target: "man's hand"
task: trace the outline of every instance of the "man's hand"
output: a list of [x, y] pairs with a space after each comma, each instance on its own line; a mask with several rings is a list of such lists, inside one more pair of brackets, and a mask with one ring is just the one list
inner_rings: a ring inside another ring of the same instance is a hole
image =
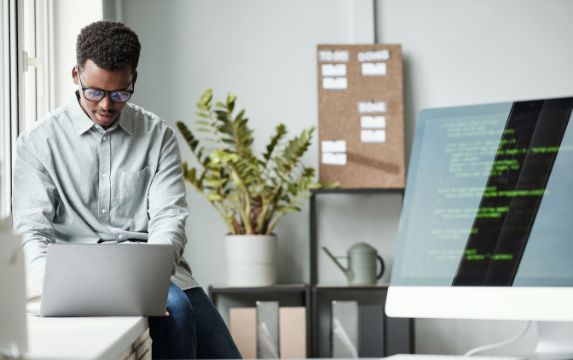
[[166, 309], [165, 314], [165, 316], [168, 317], [170, 316], [170, 314]]

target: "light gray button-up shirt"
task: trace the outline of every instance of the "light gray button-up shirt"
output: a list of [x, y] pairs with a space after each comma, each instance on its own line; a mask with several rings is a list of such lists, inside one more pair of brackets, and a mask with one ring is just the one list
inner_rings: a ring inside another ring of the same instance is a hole
[[183, 255], [187, 240], [184, 227], [188, 214], [185, 185], [183, 180], [180, 153], [173, 130], [156, 115], [130, 103], [126, 104], [113, 126], [106, 130], [91, 120], [80, 107], [77, 92], [65, 106], [50, 113], [18, 137], [13, 176], [13, 199], [14, 231], [24, 236], [24, 251], [28, 275], [33, 284], [42, 292], [47, 247], [49, 243], [79, 243], [120, 242], [131, 240], [145, 240], [149, 243], [172, 243], [175, 249], [173, 282], [183, 290], [198, 286]]

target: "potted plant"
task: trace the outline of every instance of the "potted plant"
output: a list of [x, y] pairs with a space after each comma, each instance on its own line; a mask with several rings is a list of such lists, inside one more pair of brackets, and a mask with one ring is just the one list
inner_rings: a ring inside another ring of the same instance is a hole
[[267, 286], [275, 284], [277, 238], [272, 232], [280, 218], [288, 212], [301, 210], [302, 200], [308, 198], [311, 189], [339, 187], [338, 183], [314, 183], [315, 169], [301, 165], [300, 159], [308, 149], [314, 127], [303, 130], [299, 137], [286, 141], [286, 126], [280, 123], [261, 157], [255, 155], [252, 149], [254, 131], [249, 129], [244, 109], [234, 114], [236, 95], [229, 95], [224, 103], [212, 104], [212, 90], [208, 88], [197, 103], [198, 131], [209, 134], [209, 138], [203, 139], [213, 146], [201, 146], [200, 142], [182, 121], [178, 121], [177, 126], [197, 159], [198, 167], [190, 167], [183, 161], [184, 179], [206, 198], [225, 222], [228, 232], [225, 238], [225, 245], [227, 272], [227, 285], [232, 286]]

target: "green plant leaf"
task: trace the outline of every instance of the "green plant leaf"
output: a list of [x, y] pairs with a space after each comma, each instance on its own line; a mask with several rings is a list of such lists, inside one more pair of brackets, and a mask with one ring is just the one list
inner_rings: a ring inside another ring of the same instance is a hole
[[200, 102], [196, 104], [196, 107], [199, 109], [207, 111], [210, 110], [210, 107], [207, 105]]
[[[232, 126], [230, 123], [226, 123], [223, 125], [218, 127], [219, 131], [226, 134], [232, 136], [230, 137], [234, 136], [234, 131]], [[234, 141], [233, 142], [234, 144]]]
[[240, 160], [240, 156], [236, 154], [227, 152], [228, 151], [222, 150], [214, 150], [210, 155], [211, 161], [216, 164], [220, 163], [237, 162]]
[[341, 186], [340, 182], [324, 182], [320, 183], [322, 188], [329, 189], [335, 188], [339, 188]]
[[322, 184], [320, 183], [310, 183], [312, 184], [308, 184], [307, 187], [309, 189], [318, 189], [322, 188]]
[[182, 121], [177, 121], [177, 123], [176, 124], [184, 138], [190, 147], [192, 151], [195, 151], [195, 149], [198, 143], [192, 133]]
[[223, 185], [228, 181], [225, 179], [220, 179], [222, 180], [216, 179], [205, 179], [205, 183], [211, 186], [218, 187]]
[[274, 149], [275, 149], [279, 142], [284, 136], [287, 133], [285, 124], [280, 123], [276, 128], [276, 134], [271, 137], [271, 141], [269, 145], [267, 145], [266, 150], [267, 148], [267, 152], [263, 154], [263, 156], [266, 161], [265, 162], [265, 166], [267, 163], [271, 158], [273, 154]]
[[197, 182], [196, 175], [196, 169], [194, 168], [192, 168], [186, 172], [186, 178], [187, 178], [194, 184], [198, 183]]
[[200, 98], [200, 103], [204, 104], [208, 104], [211, 101], [212, 97], [212, 89], [207, 89]]
[[227, 106], [231, 106], [229, 105], [234, 104], [235, 100], [236, 100], [237, 96], [233, 94], [229, 94], [226, 101], [227, 102]]
[[[243, 119], [242, 119], [245, 112], [244, 108], [243, 110], [242, 110], [236, 115], [235, 120], [238, 124], [239, 125], [240, 125]], [[245, 121], [248, 119], [244, 119]]]
[[220, 120], [224, 122], [228, 122], [230, 120], [229, 117], [229, 113], [226, 111], [221, 110], [216, 110], [218, 111], [215, 111], [216, 117], [219, 121]]
[[211, 193], [207, 195], [207, 199], [211, 201], [222, 201], [222, 199], [220, 195], [215, 193]]

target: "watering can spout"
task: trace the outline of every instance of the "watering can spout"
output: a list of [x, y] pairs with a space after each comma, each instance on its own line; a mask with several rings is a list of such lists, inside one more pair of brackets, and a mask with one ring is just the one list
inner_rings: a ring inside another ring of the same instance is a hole
[[335, 263], [343, 272], [350, 282], [354, 277], [354, 272], [350, 269], [344, 268], [337, 259], [326, 247], [322, 247], [322, 248], [326, 253]]

